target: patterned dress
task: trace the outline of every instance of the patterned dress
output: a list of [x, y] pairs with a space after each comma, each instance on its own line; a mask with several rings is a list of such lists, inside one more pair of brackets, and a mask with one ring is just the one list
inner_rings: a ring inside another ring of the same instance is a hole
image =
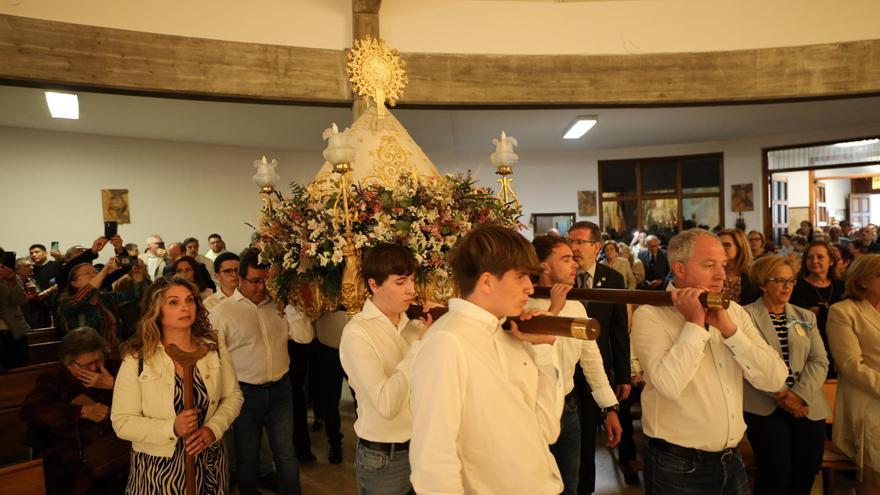
[[[133, 451], [129, 478], [126, 493], [131, 495], [182, 494], [186, 493], [185, 460], [185, 439], [179, 438], [173, 456], [169, 458], [154, 456], [145, 453]], [[229, 482], [229, 472], [228, 459], [221, 441], [217, 441], [195, 457], [195, 464], [197, 493], [207, 495], [223, 495], [228, 492]], [[209, 403], [206, 389], [197, 368], [194, 368], [194, 407], [199, 410], [199, 427], [203, 426]], [[174, 408], [177, 415], [184, 410], [183, 389], [183, 379], [175, 374]]]

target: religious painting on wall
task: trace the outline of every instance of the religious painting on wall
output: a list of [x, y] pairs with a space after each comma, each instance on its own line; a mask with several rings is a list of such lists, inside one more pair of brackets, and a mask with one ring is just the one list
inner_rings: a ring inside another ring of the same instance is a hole
[[130, 223], [130, 215], [128, 189], [101, 189], [102, 202], [103, 222], [113, 222], [126, 224]]
[[597, 191], [577, 191], [578, 215], [584, 217], [597, 215], [597, 209], [596, 205]]
[[676, 234], [678, 230], [678, 199], [650, 199], [641, 201], [641, 210], [643, 217], [642, 225], [644, 230], [649, 234], [660, 235], [664, 236], [668, 238]]
[[753, 185], [752, 182], [747, 184], [739, 184], [731, 186], [731, 210], [735, 212], [754, 211]]

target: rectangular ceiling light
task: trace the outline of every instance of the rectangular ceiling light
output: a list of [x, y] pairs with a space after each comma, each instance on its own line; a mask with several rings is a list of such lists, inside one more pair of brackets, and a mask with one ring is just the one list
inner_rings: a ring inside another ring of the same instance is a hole
[[839, 147], [853, 147], [866, 145], [870, 144], [874, 144], [880, 142], [880, 139], [868, 139], [855, 141], [836, 143], [832, 146]]
[[597, 122], [597, 116], [579, 116], [567, 127], [562, 138], [569, 140], [578, 139], [585, 135]]
[[47, 103], [52, 117], [64, 119], [79, 119], [78, 99], [76, 94], [54, 92], [46, 91], [45, 94]]

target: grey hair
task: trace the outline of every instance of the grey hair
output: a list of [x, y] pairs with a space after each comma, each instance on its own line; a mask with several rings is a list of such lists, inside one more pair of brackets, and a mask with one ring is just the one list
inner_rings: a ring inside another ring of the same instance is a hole
[[16, 270], [21, 266], [25, 264], [32, 263], [31, 259], [28, 257], [21, 257], [17, 259], [16, 258], [15, 267]]
[[651, 235], [646, 236], [645, 240], [646, 244], [651, 241], [654, 240], [659, 240], [659, 238], [655, 235], [651, 234]]
[[82, 354], [97, 351], [107, 352], [108, 348], [105, 339], [94, 329], [90, 327], [80, 327], [69, 332], [64, 336], [59, 346], [58, 353], [60, 361], [65, 365], [69, 365], [74, 362], [75, 358]]
[[670, 265], [675, 262], [686, 263], [692, 255], [695, 243], [700, 236], [705, 235], [718, 240], [718, 236], [707, 230], [699, 228], [692, 228], [679, 233], [670, 240], [667, 250], [667, 254]]

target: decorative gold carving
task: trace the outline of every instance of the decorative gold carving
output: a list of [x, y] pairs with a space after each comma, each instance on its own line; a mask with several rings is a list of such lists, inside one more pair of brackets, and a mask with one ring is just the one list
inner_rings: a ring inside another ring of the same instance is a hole
[[373, 170], [378, 174], [374, 177], [366, 177], [367, 181], [371, 181], [375, 180], [380, 183], [390, 185], [398, 182], [401, 173], [408, 172], [415, 174], [418, 172], [410, 162], [411, 152], [402, 146], [393, 135], [386, 135], [381, 137], [379, 145], [376, 149], [369, 152], [370, 157], [376, 157], [373, 166]]
[[391, 106], [395, 106], [396, 102], [402, 95], [403, 90], [408, 81], [405, 71], [405, 63], [400, 57], [397, 50], [387, 46], [384, 40], [368, 37], [355, 41], [354, 46], [348, 53], [347, 72], [351, 81], [353, 92], [362, 96], [366, 99], [373, 98], [377, 106], [377, 111], [380, 116], [385, 114], [385, 101]]

